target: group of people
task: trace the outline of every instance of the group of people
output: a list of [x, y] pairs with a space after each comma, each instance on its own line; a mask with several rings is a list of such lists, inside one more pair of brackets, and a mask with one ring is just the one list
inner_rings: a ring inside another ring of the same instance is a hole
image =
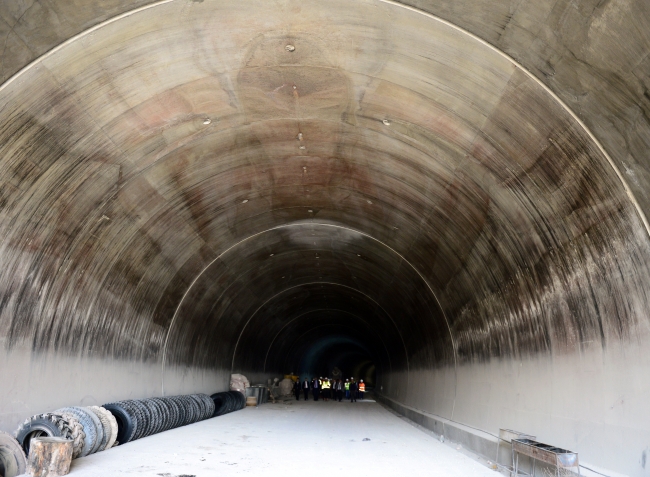
[[355, 402], [359, 399], [363, 400], [365, 391], [365, 384], [362, 379], [357, 383], [353, 377], [345, 380], [339, 379], [321, 378], [304, 379], [301, 383], [300, 379], [294, 382], [293, 391], [297, 400], [300, 399], [301, 391], [304, 395], [304, 401], [308, 400], [309, 394], [311, 391], [314, 401], [318, 401], [321, 397], [325, 402], [331, 399], [335, 401], [341, 402], [344, 396], [351, 402]]

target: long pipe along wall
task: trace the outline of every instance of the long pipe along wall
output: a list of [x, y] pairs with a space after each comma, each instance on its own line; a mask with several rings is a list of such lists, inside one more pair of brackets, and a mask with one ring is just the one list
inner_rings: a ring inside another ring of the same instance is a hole
[[379, 400], [486, 455], [493, 453], [499, 428], [515, 429], [579, 453], [581, 463], [606, 475], [650, 476], [650, 238], [647, 218], [650, 207], [650, 8], [648, 0], [440, 0], [414, 0], [417, 5], [378, 0], [168, 0], [159, 2], [34, 0], [0, 3], [0, 77], [0, 428], [11, 432], [27, 416], [66, 405], [102, 403], [120, 399], [226, 390], [233, 371], [258, 382], [290, 372], [310, 372], [340, 362], [373, 380]]

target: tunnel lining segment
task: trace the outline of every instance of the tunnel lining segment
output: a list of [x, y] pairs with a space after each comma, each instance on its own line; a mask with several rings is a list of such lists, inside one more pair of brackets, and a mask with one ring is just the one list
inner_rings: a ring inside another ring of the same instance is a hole
[[[632, 203], [636, 212], [643, 223], [646, 233], [650, 238], [650, 223], [619, 168], [594, 134], [574, 111], [552, 90], [529, 70], [506, 53], [482, 38], [455, 24], [440, 17], [412, 6], [403, 4], [392, 0], [372, 0], [372, 1], [403, 9], [429, 18], [454, 30], [468, 37], [498, 54], [522, 71], [558, 103], [586, 133], [606, 159], [609, 165], [614, 171], [622, 185], [628, 198]], [[67, 40], [52, 48], [22, 68], [0, 85], [0, 92], [31, 68], [36, 66], [44, 59], [54, 54], [67, 46], [104, 27], [120, 20], [163, 5], [176, 2], [178, 0], [159, 0], [154, 2], [123, 13], [95, 25], [71, 37]]]
[[[364, 296], [378, 306], [390, 319], [398, 333], [404, 349], [407, 368], [407, 377], [409, 373], [409, 364], [408, 353], [405, 342], [397, 324], [389, 313], [378, 303], [371, 297], [360, 290], [337, 283], [319, 281], [319, 282], [302, 283], [282, 290], [271, 297], [259, 306], [246, 322], [239, 335], [234, 348], [231, 368], [231, 372], [234, 372], [234, 368], [238, 345], [245, 330], [250, 322], [255, 316], [259, 310], [269, 303], [289, 290], [292, 290], [306, 286], [313, 285], [321, 285], [338, 286], [350, 289]], [[266, 360], [264, 369], [266, 368]], [[382, 339], [382, 344], [384, 344]]]
[[[310, 223], [287, 224], [271, 228], [251, 235], [231, 246], [212, 260], [194, 279], [183, 295], [176, 308], [167, 330], [164, 341], [162, 357], [162, 363], [161, 392], [164, 397], [164, 378], [167, 355], [167, 349], [170, 333], [176, 321], [180, 310], [187, 296], [200, 278], [213, 264], [230, 251], [249, 240], [269, 232], [292, 227], [317, 226], [329, 227], [346, 230], [366, 237], [383, 246], [393, 254], [397, 256], [412, 269], [426, 286], [433, 297], [443, 317], [450, 336], [454, 357], [454, 370], [457, 366], [456, 345], [447, 316], [431, 286], [419, 270], [402, 255], [398, 252], [383, 242], [368, 234], [351, 228], [332, 224], [308, 222]], [[245, 325], [236, 342], [232, 363], [234, 364], [234, 358], [241, 335], [246, 326]], [[400, 332], [400, 338], [406, 351], [405, 342]], [[254, 315], [253, 313], [246, 323], [247, 325]], [[399, 329], [393, 319], [391, 319], [398, 330], [399, 333]], [[408, 365], [408, 355], [407, 357], [407, 367]], [[261, 305], [258, 310], [263, 306]]]

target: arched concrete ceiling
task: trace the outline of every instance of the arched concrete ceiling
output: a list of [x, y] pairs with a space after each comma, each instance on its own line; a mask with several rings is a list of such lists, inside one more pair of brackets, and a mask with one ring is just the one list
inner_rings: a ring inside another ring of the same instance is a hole
[[[650, 169], [647, 151], [650, 144], [650, 54], [650, 7], [645, 0], [543, 0], [532, 2], [516, 0], [410, 0], [398, 2], [437, 16], [474, 34], [514, 58], [561, 97], [580, 117], [604, 145], [624, 175], [647, 215], [650, 208], [650, 195], [647, 187]], [[3, 40], [0, 58], [0, 82], [4, 81], [32, 61], [74, 36], [105, 21], [147, 5], [157, 3], [149, 0], [108, 0], [100, 2], [74, 2], [67, 0], [26, 0], [19, 2], [3, 2], [0, 6], [0, 36]], [[199, 1], [186, 0], [187, 8], [198, 8]]]
[[[29, 51], [13, 47], [3, 55], [3, 72], [13, 72], [30, 59], [39, 58], [0, 87], [0, 174], [1, 338], [9, 352], [27, 346], [32, 353], [151, 363], [170, 388], [178, 390], [178, 368], [280, 373], [321, 321], [332, 337], [342, 329], [374, 354], [387, 395], [484, 428], [457, 398], [459, 367], [543, 356], [559, 357], [647, 343], [648, 232], [644, 221], [643, 158], [648, 102], [632, 67], [618, 79], [565, 49], [558, 58], [537, 43], [547, 27], [572, 23], [556, 19], [560, 8], [569, 13], [574, 4], [471, 2], [420, 6], [472, 31], [523, 62], [536, 76], [478, 37], [422, 11], [385, 1], [209, 2], [165, 1], [132, 11], [85, 31], [89, 26], [128, 9], [116, 2], [70, 10], [61, 3], [34, 2], [30, 8], [0, 7], [0, 14], [11, 25], [5, 43], [22, 38]], [[644, 21], [642, 2], [609, 2], [591, 9], [609, 27], [614, 4], [631, 26]], [[592, 20], [582, 44], [592, 47], [612, 35]], [[584, 447], [592, 458], [626, 469], [620, 457], [607, 461], [599, 451], [608, 438]], [[609, 54], [608, 65], [642, 65], [631, 56]], [[631, 409], [613, 427], [640, 426]], [[419, 391], [427, 387], [446, 389], [422, 404]], [[630, 103], [636, 105], [616, 123], [601, 126]], [[638, 49], [648, 45], [644, 34], [630, 28]], [[618, 130], [630, 140], [615, 148]], [[508, 24], [497, 26], [507, 9]], [[554, 45], [568, 41], [568, 31]]]

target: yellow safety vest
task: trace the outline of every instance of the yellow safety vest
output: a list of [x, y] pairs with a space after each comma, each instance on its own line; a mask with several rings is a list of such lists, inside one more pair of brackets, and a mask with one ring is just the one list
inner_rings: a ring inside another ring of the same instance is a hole
[[324, 390], [325, 389], [329, 389], [330, 387], [330, 382], [328, 381], [324, 381], [322, 386]]
[[345, 384], [345, 390], [348, 391], [350, 386], [350, 384], [351, 383], [347, 382]]

